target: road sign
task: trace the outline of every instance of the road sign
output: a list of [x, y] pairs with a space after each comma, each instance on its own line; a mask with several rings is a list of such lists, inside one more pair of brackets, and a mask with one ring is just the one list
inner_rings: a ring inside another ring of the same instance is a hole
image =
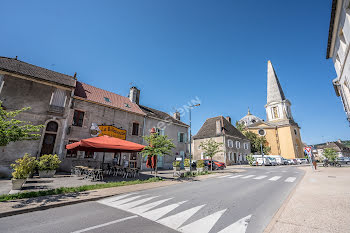
[[305, 152], [309, 154], [310, 152], [311, 154], [311, 147], [305, 147], [304, 150], [305, 148]]

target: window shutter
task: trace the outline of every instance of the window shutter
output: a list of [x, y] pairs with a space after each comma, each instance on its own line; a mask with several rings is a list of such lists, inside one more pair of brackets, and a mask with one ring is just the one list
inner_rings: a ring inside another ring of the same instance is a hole
[[56, 88], [53, 94], [53, 96], [52, 100], [51, 105], [62, 107], [65, 105], [66, 95], [65, 90], [60, 89]]
[[187, 143], [187, 135], [188, 134], [184, 133], [184, 142]]
[[180, 132], [178, 132], [178, 142], [180, 142]]

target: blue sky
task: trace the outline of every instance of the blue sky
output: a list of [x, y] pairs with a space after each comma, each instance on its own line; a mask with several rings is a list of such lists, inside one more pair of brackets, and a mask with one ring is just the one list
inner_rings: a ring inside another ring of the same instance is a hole
[[[246, 115], [248, 105], [253, 114], [265, 119], [267, 68], [267, 61], [271, 59], [287, 98], [292, 102], [292, 113], [300, 126], [303, 142], [312, 143], [341, 139], [349, 139], [349, 129], [340, 99], [335, 96], [331, 81], [336, 75], [331, 60], [325, 60], [331, 4], [331, 0], [319, 2], [299, 0], [290, 1], [270, 0], [262, 1], [192, 0], [58, 1], [2, 1], [2, 27], [0, 39], [0, 56], [15, 57], [30, 63], [60, 72], [72, 75], [77, 72], [80, 81], [126, 96], [131, 84], [141, 89], [141, 103], [170, 113], [198, 96], [202, 103], [192, 114], [193, 130], [195, 134], [207, 118], [219, 115], [229, 115], [235, 121]], [[182, 120], [188, 123], [188, 114]]]

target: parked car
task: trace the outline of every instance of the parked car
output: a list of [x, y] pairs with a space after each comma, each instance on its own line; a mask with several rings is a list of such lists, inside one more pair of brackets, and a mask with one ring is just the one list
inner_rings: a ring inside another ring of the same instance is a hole
[[277, 163], [276, 159], [271, 157], [267, 157], [268, 161], [269, 159], [269, 164], [272, 166], [276, 166], [277, 164]]
[[299, 164], [304, 164], [308, 163], [308, 160], [305, 158], [298, 158], [297, 161]]
[[289, 165], [289, 164], [288, 160], [283, 158], [282, 161], [282, 165]]
[[350, 164], [350, 157], [338, 157], [337, 160], [338, 163], [342, 165], [349, 164]]
[[[213, 170], [223, 169], [227, 167], [226, 166], [225, 163], [217, 161], [218, 160], [212, 160], [213, 162]], [[209, 159], [203, 159], [205, 166], [209, 167], [207, 168], [210, 169], [211, 167], [211, 160]]]
[[296, 165], [296, 162], [292, 159], [288, 159], [288, 164], [291, 165]]

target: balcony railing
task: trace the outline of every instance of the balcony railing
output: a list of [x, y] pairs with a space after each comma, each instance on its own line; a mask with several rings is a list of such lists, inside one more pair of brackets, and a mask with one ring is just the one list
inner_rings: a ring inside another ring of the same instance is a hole
[[61, 106], [49, 105], [49, 110], [47, 110], [51, 113], [59, 114], [63, 114], [65, 109], [65, 108]]

